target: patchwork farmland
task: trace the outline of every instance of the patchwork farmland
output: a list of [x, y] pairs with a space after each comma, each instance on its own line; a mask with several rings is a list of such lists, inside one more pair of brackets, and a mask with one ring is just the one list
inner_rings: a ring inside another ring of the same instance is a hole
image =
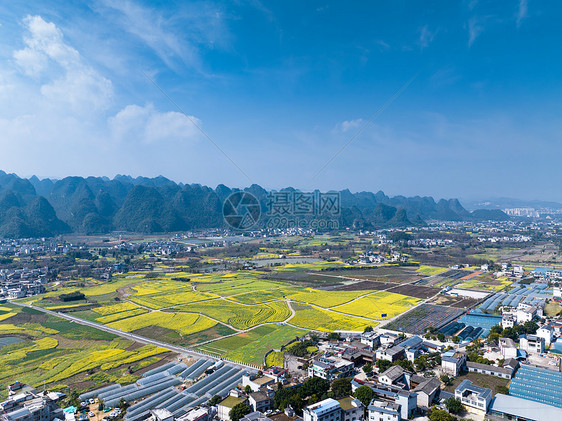
[[[74, 316], [121, 330], [179, 346], [191, 347], [202, 352], [249, 364], [263, 364], [264, 354], [273, 349], [279, 349], [289, 341], [311, 330], [321, 332], [344, 331], [363, 331], [366, 327], [375, 326], [382, 320], [395, 317], [419, 304], [440, 290], [408, 284], [398, 278], [402, 275], [409, 279], [418, 279], [416, 270], [389, 266], [379, 269], [344, 271], [341, 262], [314, 262], [276, 267], [272, 273], [280, 275], [273, 278], [271, 271], [244, 271], [204, 274], [177, 273], [173, 276], [164, 272], [149, 277], [143, 272], [131, 273], [102, 284], [97, 281], [88, 282], [84, 287], [64, 287], [23, 301], [44, 308], [70, 313]], [[327, 275], [330, 284], [335, 280], [348, 285], [356, 283], [359, 288], [341, 289], [317, 289], [306, 284], [310, 282], [314, 284]], [[57, 298], [61, 295], [77, 291], [84, 293], [84, 299], [65, 305]], [[422, 272], [440, 272], [426, 266]]]

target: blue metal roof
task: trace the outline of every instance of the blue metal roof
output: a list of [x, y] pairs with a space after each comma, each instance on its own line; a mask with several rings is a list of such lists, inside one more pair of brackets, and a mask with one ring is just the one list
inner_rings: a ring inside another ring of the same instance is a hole
[[525, 365], [521, 365], [511, 382], [509, 388], [510, 395], [562, 408], [562, 373], [545, 369]]
[[492, 415], [501, 414], [505, 414], [538, 421], [545, 421], [562, 420], [562, 409], [549, 405], [525, 399], [519, 397], [500, 394], [496, 394], [495, 398], [492, 400], [489, 411]]

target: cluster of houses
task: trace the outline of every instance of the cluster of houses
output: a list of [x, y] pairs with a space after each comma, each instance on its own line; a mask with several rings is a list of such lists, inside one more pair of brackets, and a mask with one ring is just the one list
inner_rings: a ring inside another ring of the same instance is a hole
[[420, 247], [424, 248], [439, 247], [450, 246], [454, 244], [454, 242], [452, 239], [440, 238], [419, 238], [406, 241], [409, 247]]
[[544, 281], [548, 281], [558, 279], [562, 279], [562, 269], [550, 268], [535, 268], [531, 273], [534, 277], [536, 279]]
[[152, 253], [156, 255], [161, 255], [168, 256], [191, 248], [184, 244], [173, 240], [153, 240], [155, 241], [143, 242], [126, 242], [124, 241], [119, 244], [113, 246], [113, 249], [122, 251], [137, 252], [141, 250], [145, 253]]
[[[204, 403], [190, 409], [179, 417], [173, 415], [173, 408], [159, 407], [148, 412], [145, 418], [151, 421], [209, 421], [214, 420], [231, 421], [232, 409], [243, 402], [252, 410], [240, 421], [399, 421], [416, 418], [422, 420], [431, 407], [446, 408], [446, 402], [453, 398], [459, 400], [472, 420], [498, 419], [531, 420], [535, 421], [562, 419], [562, 376], [559, 358], [548, 356], [555, 364], [546, 364], [546, 368], [540, 368], [546, 343], [550, 343], [562, 330], [562, 322], [555, 321], [540, 327], [535, 335], [522, 336], [517, 344], [510, 338], [501, 338], [498, 344], [488, 344], [486, 350], [499, 356], [496, 364], [487, 364], [469, 361], [466, 345], [443, 342], [382, 330], [346, 335], [344, 340], [321, 340], [318, 345], [319, 353], [310, 358], [303, 377], [297, 377], [286, 368], [273, 366], [262, 372], [245, 372], [237, 386], [223, 395], [222, 400], [213, 406]], [[290, 405], [282, 411], [275, 409], [275, 395], [279, 390], [298, 387], [306, 378], [318, 377], [332, 382], [344, 378], [351, 378], [351, 396], [326, 398], [305, 407], [297, 414]], [[57, 397], [37, 394], [32, 391], [15, 390], [22, 386], [15, 383], [9, 399], [0, 405], [2, 421], [64, 420], [65, 416], [55, 404]], [[457, 378], [466, 372], [503, 379], [524, 388], [529, 384], [546, 391], [547, 398], [541, 398], [541, 393], [533, 391], [527, 395], [514, 387], [507, 396], [480, 385], [467, 378], [457, 381], [446, 389], [442, 375]], [[434, 364], [422, 373], [416, 373], [406, 361], [413, 362], [423, 354], [433, 357]], [[371, 398], [366, 404], [353, 395], [358, 388], [370, 388]], [[359, 369], [366, 364], [374, 365], [378, 361], [386, 361], [372, 374]], [[532, 382], [528, 380], [529, 369], [533, 378]], [[520, 320], [524, 323], [528, 316], [522, 316]]]
[[353, 264], [373, 264], [396, 263], [403, 263], [408, 262], [409, 256], [400, 253], [395, 251], [387, 255], [376, 253], [372, 251], [367, 251], [355, 259], [351, 259], [346, 263]]
[[506, 235], [502, 236], [479, 237], [478, 236], [478, 241], [484, 243], [506, 243], [513, 242], [518, 243], [531, 241], [532, 237], [525, 235], [515, 235], [509, 236]]
[[45, 286], [48, 281], [47, 276], [49, 272], [49, 267], [44, 267], [42, 268], [30, 269], [26, 268], [18, 269], [0, 269], [0, 296], [6, 299], [15, 299], [38, 294], [45, 292]]
[[71, 249], [72, 245], [67, 243], [62, 240], [47, 238], [12, 239], [0, 239], [0, 254], [8, 255], [25, 256], [38, 253], [59, 254], [63, 254], [67, 252]]
[[[458, 377], [467, 372], [509, 380], [515, 379], [520, 368], [532, 367], [536, 376], [548, 376], [550, 372], [560, 376], [560, 382], [552, 385], [554, 395], [562, 395], [562, 374], [560, 370], [560, 358], [553, 356], [544, 356], [545, 344], [549, 345], [562, 329], [562, 322], [552, 322], [540, 327], [535, 335], [521, 335], [518, 344], [508, 338], [501, 338], [498, 344], [489, 344], [487, 350], [491, 352], [498, 351], [498, 363], [488, 364], [470, 361], [463, 345], [426, 340], [418, 336], [406, 336], [388, 331], [382, 332], [366, 332], [358, 336], [349, 335], [345, 341], [324, 341], [319, 346], [321, 354], [311, 359], [307, 371], [308, 377], [318, 377], [331, 381], [343, 378], [352, 378], [352, 392], [363, 386], [370, 387], [374, 397], [367, 406], [352, 396], [341, 399], [326, 399], [303, 408], [302, 421], [400, 421], [427, 414], [428, 409], [436, 404], [443, 409], [448, 398], [457, 398], [472, 419], [519, 419], [542, 420], [562, 419], [562, 405], [545, 404], [542, 400], [516, 394], [504, 395], [465, 379], [457, 383], [453, 390], [445, 391], [440, 375]], [[243, 421], [283, 421], [300, 419], [293, 413], [273, 414], [273, 397], [279, 382], [285, 381], [286, 370], [278, 369], [276, 377], [268, 372], [257, 378], [244, 377], [243, 386], [250, 386], [252, 391], [247, 396], [238, 391], [235, 397], [229, 396], [219, 405], [218, 418], [224, 421], [229, 421], [228, 412], [236, 403], [247, 402], [254, 411]], [[385, 360], [394, 363], [400, 360], [415, 361], [421, 354], [440, 354], [440, 364], [424, 375], [417, 374], [396, 364], [371, 376], [359, 376], [358, 368], [365, 364], [372, 364], [378, 360]], [[539, 317], [539, 309], [529, 306], [511, 315], [518, 324]], [[284, 387], [292, 387], [300, 382], [294, 380]], [[531, 411], [535, 411], [535, 418], [525, 418]], [[552, 382], [545, 377], [544, 382]], [[537, 415], [541, 410], [545, 415]]]
[[8, 399], [0, 403], [0, 420], [5, 421], [37, 421], [64, 420], [65, 416], [63, 409], [57, 403], [66, 396], [62, 393], [58, 392], [38, 392], [35, 388], [16, 382], [8, 387], [9, 391], [9, 395]]

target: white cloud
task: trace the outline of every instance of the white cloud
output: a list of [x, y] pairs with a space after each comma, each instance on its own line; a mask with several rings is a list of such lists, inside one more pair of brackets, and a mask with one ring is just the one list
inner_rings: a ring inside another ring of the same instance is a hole
[[377, 39], [379, 40], [375, 40], [374, 43], [381, 48], [381, 49], [386, 50], [390, 49], [390, 45], [383, 40]]
[[428, 26], [426, 25], [421, 28], [420, 33], [419, 40], [419, 44], [422, 49], [428, 47], [431, 42], [432, 42], [434, 38], [436, 33], [434, 32], [429, 31]]
[[469, 38], [468, 43], [469, 48], [474, 42], [478, 36], [482, 33], [484, 29], [482, 25], [479, 20], [475, 17], [474, 17], [469, 20], [468, 25]]
[[517, 20], [517, 27], [520, 27], [522, 20], [526, 18], [528, 14], [528, 4], [527, 0], [520, 0], [519, 2], [519, 6]]
[[[36, 78], [44, 77], [51, 78], [50, 82], [41, 86], [40, 92], [50, 103], [57, 102], [65, 102], [69, 104], [76, 110], [102, 109], [109, 106], [113, 93], [112, 83], [85, 63], [77, 50], [65, 43], [63, 35], [53, 22], [46, 22], [41, 16], [28, 16], [22, 21], [28, 33], [24, 38], [26, 47], [13, 53], [16, 62], [26, 75]], [[59, 74], [61, 68], [64, 74], [60, 77], [52, 77]]]
[[[27, 175], [35, 174], [58, 177], [72, 175], [110, 175], [110, 171], [157, 175], [161, 170], [161, 163], [169, 149], [160, 147], [162, 142], [176, 141], [175, 148], [178, 152], [174, 162], [185, 162], [186, 158], [202, 162], [192, 140], [200, 138], [199, 131], [190, 120], [180, 113], [160, 111], [152, 104], [142, 106], [130, 104], [114, 93], [112, 81], [92, 65], [65, 38], [57, 25], [38, 16], [28, 16], [22, 22], [24, 44], [10, 53], [14, 60], [0, 61], [0, 169]], [[202, 124], [197, 118], [191, 117], [198, 124]]]
[[[201, 44], [212, 48], [227, 43], [228, 35], [223, 24], [223, 16], [219, 9], [209, 3], [199, 3], [195, 5], [187, 3], [182, 4], [167, 15], [153, 8], [145, 7], [135, 2], [128, 0], [98, 0], [97, 4], [101, 6], [97, 9], [105, 18], [111, 20], [126, 32], [141, 40], [148, 47], [171, 69], [177, 69], [179, 63], [202, 72], [202, 63], [199, 50]], [[181, 32], [176, 26], [181, 24]]]
[[181, 113], [177, 112], [158, 112], [151, 103], [143, 107], [136, 105], [129, 105], [117, 113], [115, 116], [108, 119], [108, 123], [113, 139], [120, 141], [135, 141], [139, 140], [145, 143], [150, 143], [169, 140], [191, 140], [198, 137], [199, 131], [189, 118], [195, 121], [199, 125], [201, 124], [200, 120], [193, 116], [187, 117]]
[[363, 123], [363, 119], [359, 118], [360, 119], [351, 120], [347, 120], [340, 123], [336, 126], [336, 130], [344, 133], [349, 131], [352, 130], [357, 130]]
[[194, 61], [195, 57], [190, 45], [185, 43], [183, 46], [179, 39], [170, 31], [166, 30], [166, 23], [162, 16], [157, 14], [153, 11], [130, 1], [123, 1], [103, 0], [102, 3], [107, 7], [119, 12], [119, 22], [125, 30], [139, 38], [154, 51], [161, 60], [165, 62], [168, 66], [172, 66], [174, 57], [183, 57], [185, 60]]

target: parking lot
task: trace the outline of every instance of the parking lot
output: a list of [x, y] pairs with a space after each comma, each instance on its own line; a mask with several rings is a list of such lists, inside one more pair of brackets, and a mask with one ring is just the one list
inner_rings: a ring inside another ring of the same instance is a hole
[[[119, 408], [116, 409], [114, 408], [102, 410], [98, 410], [99, 406], [99, 403], [97, 403], [93, 400], [90, 400], [95, 403], [86, 402], [82, 402], [88, 404], [85, 406], [81, 405], [79, 412], [76, 413], [76, 421], [104, 421], [104, 417], [108, 421], [108, 420], [117, 418], [119, 416], [120, 412]], [[83, 409], [86, 408], [86, 410]]]

